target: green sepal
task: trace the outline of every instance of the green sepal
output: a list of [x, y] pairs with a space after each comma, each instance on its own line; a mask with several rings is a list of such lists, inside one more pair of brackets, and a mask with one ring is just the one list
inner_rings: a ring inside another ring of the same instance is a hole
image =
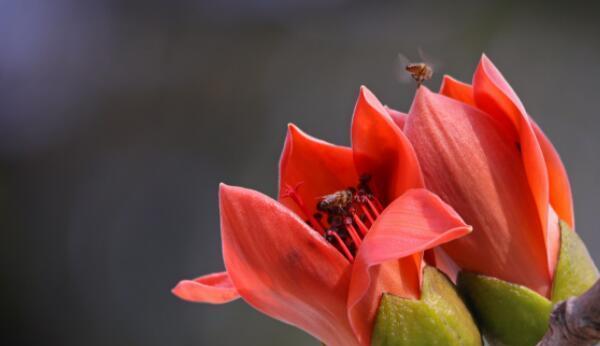
[[467, 272], [460, 272], [457, 283], [460, 293], [464, 296], [486, 339], [493, 345], [529, 346], [537, 344], [547, 330], [549, 317], [554, 304], [570, 297], [580, 295], [593, 285], [598, 277], [598, 271], [591, 258], [585, 246], [577, 234], [569, 229], [568, 225], [561, 221], [560, 226], [560, 235], [561, 241], [558, 260], [554, 277], [551, 300], [526, 287], [494, 278]]
[[552, 290], [552, 302], [556, 303], [573, 296], [578, 296], [587, 290], [595, 283], [599, 276], [598, 270], [593, 261], [586, 247], [583, 242], [577, 234], [571, 230], [566, 222], [560, 221], [561, 239], [561, 243], [559, 256], [554, 278]]
[[376, 346], [395, 345], [409, 345], [413, 346], [426, 345], [466, 345], [482, 345], [481, 336], [469, 312], [456, 291], [453, 285], [446, 276], [433, 267], [424, 267], [421, 296], [419, 300], [401, 298], [390, 294], [384, 294], [381, 300], [372, 336], [372, 345]]
[[458, 286], [460, 291], [464, 296], [486, 339], [492, 345], [530, 346], [536, 344], [545, 333], [548, 327], [549, 315], [552, 309], [552, 304], [549, 300], [528, 288], [491, 277], [465, 272], [460, 272], [458, 279]]

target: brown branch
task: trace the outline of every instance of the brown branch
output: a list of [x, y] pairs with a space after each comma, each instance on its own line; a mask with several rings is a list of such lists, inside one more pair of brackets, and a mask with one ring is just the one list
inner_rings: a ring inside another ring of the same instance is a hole
[[549, 329], [542, 340], [538, 344], [538, 346], [582, 346], [595, 345], [600, 339], [600, 279], [590, 289], [580, 296], [570, 298], [556, 305], [551, 314], [549, 325]]

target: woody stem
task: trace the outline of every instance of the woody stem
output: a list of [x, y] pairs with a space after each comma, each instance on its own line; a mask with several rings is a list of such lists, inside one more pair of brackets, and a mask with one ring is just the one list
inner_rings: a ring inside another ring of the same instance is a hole
[[543, 339], [539, 342], [537, 346], [580, 346], [595, 345], [600, 339], [600, 279], [591, 288], [579, 297], [572, 297], [556, 305], [550, 317], [549, 328]]

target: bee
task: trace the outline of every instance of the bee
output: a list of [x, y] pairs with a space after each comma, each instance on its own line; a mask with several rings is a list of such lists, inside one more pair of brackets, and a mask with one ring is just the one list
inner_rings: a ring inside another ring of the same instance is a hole
[[431, 66], [430, 66], [425, 63], [422, 62], [418, 63], [411, 63], [406, 65], [405, 69], [410, 73], [412, 77], [417, 83], [417, 88], [425, 81], [431, 79], [433, 74], [433, 70]]
[[323, 196], [317, 205], [317, 210], [324, 212], [338, 214], [343, 214], [353, 202], [355, 193], [354, 189], [351, 188], [343, 190], [337, 191], [331, 194]]
[[419, 49], [419, 55], [424, 62], [412, 62], [405, 56], [401, 54], [398, 54], [398, 78], [400, 82], [407, 82], [412, 78], [416, 82], [418, 87], [426, 81], [432, 78], [434, 70], [434, 64], [430, 61], [431, 59], [424, 57], [424, 53]]

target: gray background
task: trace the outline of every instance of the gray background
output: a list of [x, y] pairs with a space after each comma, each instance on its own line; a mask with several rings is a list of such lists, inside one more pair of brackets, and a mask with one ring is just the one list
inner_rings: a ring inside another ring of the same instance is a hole
[[[600, 261], [600, 238], [597, 221], [600, 184], [598, 90], [600, 51], [598, 10], [582, 3], [559, 4], [475, 1], [362, 2], [344, 1], [143, 1], [0, 1], [0, 203], [2, 207], [0, 250], [2, 287], [3, 335], [15, 345], [318, 345], [308, 335], [253, 311], [242, 300], [222, 307], [182, 303], [168, 292], [178, 280], [222, 269], [218, 225], [217, 186], [220, 181], [254, 188], [274, 196], [276, 191], [277, 163], [288, 122], [294, 122], [309, 133], [337, 143], [348, 144], [348, 127], [359, 85], [366, 84], [387, 104], [407, 111], [414, 87], [397, 83], [393, 73], [396, 53], [404, 52], [414, 57], [418, 46], [443, 63], [442, 71], [468, 82], [482, 52], [486, 52], [501, 70], [559, 150], [568, 169], [574, 191], [578, 229], [596, 259]], [[429, 85], [437, 90], [440, 73]]]

